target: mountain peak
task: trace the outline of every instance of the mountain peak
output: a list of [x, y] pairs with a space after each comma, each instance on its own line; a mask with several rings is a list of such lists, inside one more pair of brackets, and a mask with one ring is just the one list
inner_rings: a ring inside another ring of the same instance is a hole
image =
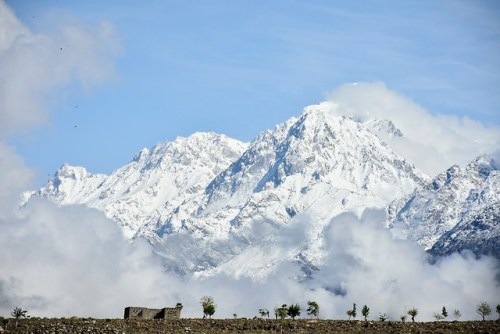
[[193, 163], [198, 165], [209, 164], [211, 160], [221, 164], [225, 164], [227, 159], [237, 158], [240, 153], [247, 147], [247, 144], [220, 134], [212, 132], [197, 132], [187, 137], [178, 136], [175, 140], [157, 144], [149, 150], [144, 148], [134, 159], [134, 161], [144, 160], [144, 168], [148, 169], [155, 168], [173, 168], [173, 164], [184, 165], [186, 166]]
[[371, 119], [364, 122], [365, 125], [369, 128], [382, 139], [392, 138], [397, 137], [403, 137], [402, 131], [398, 128], [396, 126], [391, 120], [386, 119], [382, 119], [374, 118], [376, 119]]
[[488, 177], [492, 171], [500, 170], [500, 166], [496, 160], [492, 156], [488, 154], [483, 154], [478, 156], [466, 166], [466, 171], [470, 172], [474, 172], [477, 176], [484, 179]]
[[89, 174], [85, 167], [72, 166], [66, 163], [64, 163], [56, 172], [54, 176], [54, 178], [70, 178], [76, 180], [82, 179], [88, 176]]
[[[206, 189], [207, 201], [191, 214], [196, 217], [199, 212], [204, 212], [205, 216], [225, 212], [229, 220], [238, 224], [260, 217], [286, 223], [297, 213], [306, 211], [321, 217], [322, 222], [336, 214], [367, 203], [358, 199], [363, 198], [374, 206], [381, 207], [399, 195], [407, 193], [427, 178], [384, 144], [362, 124], [345, 117], [332, 115], [325, 106], [308, 106], [298, 118], [293, 118], [271, 131], [267, 131], [256, 138], [242, 157], [216, 178]], [[325, 201], [340, 204], [325, 211], [323, 206], [327, 205]], [[323, 192], [331, 194], [326, 197]]]

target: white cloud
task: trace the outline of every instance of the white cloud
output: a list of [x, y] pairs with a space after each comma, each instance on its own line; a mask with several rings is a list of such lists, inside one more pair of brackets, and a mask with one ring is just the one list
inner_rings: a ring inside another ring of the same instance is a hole
[[[68, 316], [121, 317], [124, 307], [131, 305], [162, 307], [180, 302], [184, 304], [183, 316], [188, 317], [201, 317], [199, 299], [204, 295], [213, 295], [218, 306], [216, 317], [232, 317], [233, 312], [246, 317], [254, 317], [260, 307], [271, 309], [284, 303], [298, 303], [305, 307], [307, 300], [315, 300], [321, 305], [321, 317], [342, 319], [346, 317], [345, 312], [355, 301], [359, 307], [366, 303], [371, 309], [372, 317], [385, 312], [394, 320], [407, 309], [414, 306], [420, 309], [419, 320], [432, 320], [432, 314], [445, 305], [449, 310], [460, 309], [464, 319], [476, 319], [475, 305], [483, 300], [494, 303], [493, 297], [499, 295], [500, 290], [495, 280], [496, 263], [491, 257], [478, 260], [473, 257], [454, 255], [433, 265], [428, 262], [424, 251], [409, 241], [393, 240], [389, 232], [382, 227], [378, 213], [366, 213], [361, 220], [349, 213], [333, 219], [326, 231], [325, 248], [328, 256], [310, 281], [298, 283], [291, 278], [300, 274], [297, 265], [284, 262], [271, 275], [259, 282], [243, 277], [237, 279], [230, 275], [221, 273], [207, 279], [179, 278], [175, 274], [166, 272], [159, 258], [153, 254], [151, 247], [143, 241], [127, 242], [114, 222], [105, 218], [100, 212], [79, 206], [58, 207], [42, 198], [28, 204], [14, 219], [0, 220], [0, 244], [5, 251], [0, 254], [0, 314], [7, 314], [16, 304], [28, 309], [33, 316]], [[285, 239], [277, 241], [284, 254], [296, 246]], [[277, 232], [286, 234], [303, 229], [291, 226], [289, 230]], [[296, 242], [302, 243], [300, 234], [293, 237]]]
[[491, 153], [500, 147], [500, 127], [496, 125], [486, 125], [466, 117], [459, 117], [451, 115], [432, 114], [411, 100], [390, 90], [381, 82], [375, 83], [367, 83], [347, 84], [340, 87], [329, 95], [329, 103], [325, 104], [335, 114], [353, 117], [363, 122], [372, 119], [389, 119], [403, 132], [403, 137], [395, 137], [391, 139], [387, 139], [387, 143], [397, 152], [425, 172], [433, 176], [454, 164], [464, 165], [481, 153]]
[[0, 219], [8, 219], [12, 214], [19, 201], [19, 197], [15, 196], [28, 189], [30, 189], [33, 176], [33, 174], [31, 170], [25, 166], [22, 158], [16, 154], [12, 148], [0, 142], [0, 213]]
[[459, 309], [465, 319], [476, 319], [475, 307], [481, 300], [486, 300], [491, 304], [498, 302], [492, 297], [500, 294], [500, 288], [496, 279], [498, 262], [492, 258], [485, 257], [479, 260], [471, 254], [460, 255], [456, 254], [439, 260], [436, 264], [431, 264], [425, 252], [413, 242], [405, 240], [395, 240], [380, 222], [380, 216], [377, 212], [366, 210], [361, 220], [349, 213], [334, 218], [327, 229], [325, 246], [328, 250], [328, 256], [317, 278], [319, 284], [341, 293], [333, 302], [335, 306], [334, 313], [341, 317], [355, 301], [360, 309], [363, 304], [367, 304], [375, 317], [380, 313], [387, 313], [391, 319], [398, 320], [410, 307], [416, 307], [420, 310], [418, 320], [433, 320], [432, 315], [436, 312], [440, 312], [442, 306], [446, 306], [448, 310]]
[[0, 301], [0, 313], [5, 314], [16, 305], [21, 305], [35, 315], [84, 315], [117, 316], [128, 303], [148, 304], [153, 303], [162, 298], [162, 293], [158, 293], [158, 288], [166, 289], [167, 277], [163, 275], [160, 264], [155, 261], [149, 245], [138, 241], [132, 245], [123, 239], [116, 223], [107, 219], [99, 212], [83, 207], [73, 206], [60, 208], [42, 199], [29, 202], [16, 219], [1, 220], [0, 224], [3, 232], [0, 238], [0, 244], [5, 251], [1, 254], [2, 269], [0, 273], [1, 290]]
[[104, 22], [98, 24], [94, 27], [89, 28], [77, 23], [59, 17], [60, 21], [50, 22], [58, 27], [52, 34], [43, 34], [31, 32], [17, 19], [12, 11], [4, 2], [0, 0], [0, 138], [22, 131], [47, 122], [48, 118], [48, 111], [47, 107], [51, 96], [57, 89], [76, 81], [86, 88], [105, 81], [112, 77], [114, 60], [120, 50], [119, 40], [111, 24]]

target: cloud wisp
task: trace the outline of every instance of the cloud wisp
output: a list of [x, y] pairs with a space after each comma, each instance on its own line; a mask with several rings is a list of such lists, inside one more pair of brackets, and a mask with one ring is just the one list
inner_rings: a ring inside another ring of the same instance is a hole
[[114, 68], [114, 61], [120, 50], [120, 41], [112, 25], [106, 22], [102, 22], [91, 28], [68, 20], [51, 23], [57, 26], [52, 34], [35, 33], [31, 31], [20, 22], [12, 11], [4, 2], [0, 1], [0, 126], [0, 138], [28, 130], [36, 126], [47, 123], [49, 118], [49, 106], [54, 93], [60, 89], [73, 83], [77, 83], [86, 88], [105, 82], [113, 76]]
[[500, 127], [496, 125], [486, 125], [468, 118], [449, 115], [432, 114], [408, 98], [404, 97], [389, 89], [381, 82], [368, 83], [344, 84], [328, 96], [329, 103], [324, 104], [335, 114], [352, 117], [363, 122], [373, 119], [383, 119], [390, 120], [402, 131], [403, 137], [389, 137], [383, 138], [393, 149], [425, 172], [433, 176], [454, 164], [464, 165], [480, 154], [493, 152], [500, 147]]

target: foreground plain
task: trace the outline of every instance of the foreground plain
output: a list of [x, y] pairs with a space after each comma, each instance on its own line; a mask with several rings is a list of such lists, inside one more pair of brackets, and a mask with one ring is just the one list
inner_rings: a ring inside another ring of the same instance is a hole
[[262, 334], [271, 333], [336, 333], [340, 334], [361, 333], [369, 334], [374, 333], [403, 333], [436, 334], [459, 333], [484, 334], [500, 334], [500, 321], [469, 321], [459, 322], [453, 321], [404, 323], [398, 322], [323, 320], [302, 319], [298, 320], [231, 319], [204, 319], [156, 320], [90, 319], [72, 318], [70, 319], [22, 319], [16, 328], [14, 319], [4, 320], [0, 325], [2, 334], [12, 333], [49, 334], [65, 333], [70, 334], [92, 333], [99, 334], [148, 334], [179, 333], [203, 333], [207, 334], [226, 333]]

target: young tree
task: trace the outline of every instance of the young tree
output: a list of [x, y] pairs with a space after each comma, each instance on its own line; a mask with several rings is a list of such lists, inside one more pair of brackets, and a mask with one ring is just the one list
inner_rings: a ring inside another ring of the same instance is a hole
[[369, 314], [369, 309], [370, 311], [369, 307], [366, 306], [368, 305], [364, 305], [362, 309], [362, 316], [363, 316], [365, 321], [367, 321], [367, 318]]
[[284, 304], [279, 308], [275, 308], [275, 312], [276, 318], [285, 319], [287, 317], [288, 313], [288, 308], [286, 304]]
[[384, 322], [386, 319], [387, 321], [387, 315], [385, 313], [381, 313], [379, 316], [379, 321]]
[[28, 311], [16, 306], [12, 312], [11, 311], [11, 316], [15, 318], [16, 320], [15, 325], [17, 328], [18, 324], [18, 320], [21, 318], [25, 318], [27, 317], [27, 313]]
[[259, 309], [259, 313], [261, 316], [262, 317], [266, 316], [266, 314], [268, 319], [269, 317], [269, 310], [265, 308], [261, 309]]
[[207, 306], [206, 311], [206, 313], [210, 319], [213, 314], [214, 314], [216, 309], [216, 305], [214, 304], [215, 305], [211, 305]]
[[313, 301], [308, 301], [308, 305], [307, 314], [311, 316], [316, 316], [314, 317], [318, 318], [319, 310], [319, 306], [317, 302]]
[[444, 318], [444, 316], [442, 314], [438, 313], [434, 313], [433, 316], [437, 321], [443, 320]]
[[356, 318], [356, 305], [354, 302], [353, 306], [354, 307], [346, 312], [346, 313], [349, 317], [349, 321], [351, 317], [354, 319]]
[[453, 312], [453, 315], [456, 320], [458, 320], [461, 316], [461, 312], [457, 309], [456, 308]]
[[407, 317], [405, 316], [407, 315], [401, 315], [400, 318], [403, 324], [404, 323], [405, 323]]
[[211, 316], [215, 313], [216, 307], [213, 297], [209, 296], [203, 296], [200, 301], [200, 303], [203, 309], [204, 318], [208, 317], [211, 318]]
[[290, 316], [294, 321], [295, 319], [295, 317], [300, 316], [301, 312], [301, 308], [299, 304], [294, 304], [296, 305], [290, 305], [288, 308], [287, 312], [288, 316]]
[[496, 307], [496, 311], [499, 315], [499, 320], [500, 318], [500, 305], [499, 303]]
[[486, 316], [490, 315], [491, 313], [491, 308], [489, 304], [483, 301], [478, 305], [476, 310], [478, 314], [479, 314], [482, 316], [482, 320], [484, 321]]
[[445, 306], [444, 307], [443, 305], [441, 314], [443, 317], [443, 319], [448, 317], [448, 313]]
[[409, 309], [407, 313], [410, 317], [411, 315], [412, 322], [416, 321], [415, 320], [415, 318], [418, 314], [418, 309], [414, 307], [415, 308]]

